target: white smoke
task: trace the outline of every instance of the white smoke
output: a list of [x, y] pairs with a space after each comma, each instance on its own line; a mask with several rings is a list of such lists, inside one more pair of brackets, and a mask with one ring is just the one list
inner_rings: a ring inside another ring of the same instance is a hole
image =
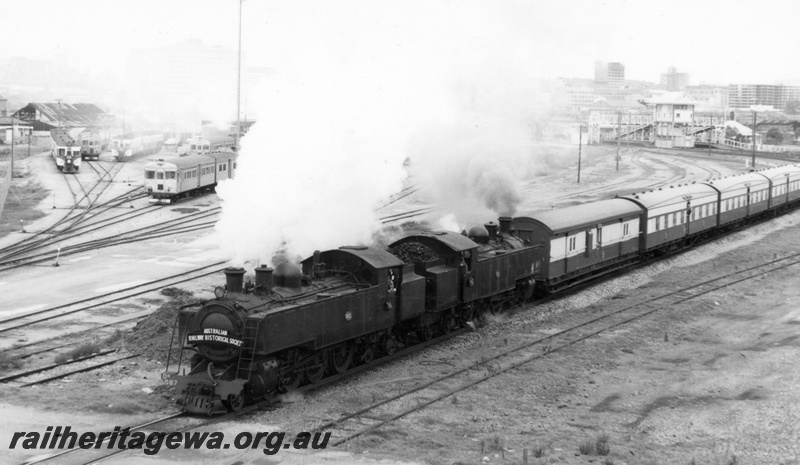
[[[430, 77], [442, 74], [424, 58], [424, 37], [417, 37], [406, 27], [415, 25], [415, 13], [406, 9], [406, 4], [375, 6], [370, 2], [271, 3], [262, 14], [266, 20], [263, 63], [275, 70], [259, 95], [258, 121], [243, 139], [235, 181], [221, 183], [217, 191], [223, 200], [223, 215], [217, 227], [223, 247], [233, 260], [271, 263], [278, 252], [293, 261], [310, 255], [313, 250], [368, 243], [381, 224], [373, 210], [375, 203], [400, 190], [406, 174], [403, 167], [410, 133], [446, 109], [441, 88]], [[265, 5], [244, 3], [247, 9]]]
[[505, 28], [514, 11], [501, 3], [428, 1], [393, 2], [246, 2], [247, 17], [263, 17], [261, 64], [274, 71], [258, 95], [257, 122], [243, 140], [236, 180], [222, 183], [217, 190], [223, 201], [223, 216], [216, 227], [225, 251], [236, 261], [256, 260], [270, 264], [276, 253], [285, 251], [290, 261], [310, 255], [314, 250], [368, 242], [380, 225], [373, 210], [375, 203], [400, 190], [405, 176], [403, 161], [409, 156], [426, 192], [454, 217], [446, 221], [451, 227], [477, 216], [483, 221], [512, 212], [519, 201], [519, 185], [525, 174], [519, 169], [531, 152], [526, 116], [537, 103], [529, 90], [530, 74], [518, 70], [516, 64], [527, 59]]

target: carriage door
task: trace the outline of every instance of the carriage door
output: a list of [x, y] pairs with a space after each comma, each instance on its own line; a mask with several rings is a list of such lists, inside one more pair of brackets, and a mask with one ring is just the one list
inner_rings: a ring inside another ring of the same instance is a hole
[[227, 177], [228, 179], [232, 179], [233, 177], [233, 165], [232, 167], [233, 162], [230, 158], [227, 162]]
[[684, 217], [685, 221], [684, 222], [684, 235], [687, 236], [690, 234], [690, 224], [692, 216], [692, 212], [691, 201], [687, 199], [686, 206]]
[[165, 191], [164, 186], [165, 172], [163, 169], [159, 169], [156, 173], [157, 191]]
[[751, 206], [752, 202], [751, 193], [751, 188], [749, 183], [745, 184], [747, 188], [746, 195], [747, 202], [746, 209], [746, 216], [750, 217], [751, 211]]
[[196, 179], [196, 186], [199, 187], [200, 187], [201, 183], [201, 179], [202, 167], [201, 165], [198, 165], [196, 173], [197, 174]]

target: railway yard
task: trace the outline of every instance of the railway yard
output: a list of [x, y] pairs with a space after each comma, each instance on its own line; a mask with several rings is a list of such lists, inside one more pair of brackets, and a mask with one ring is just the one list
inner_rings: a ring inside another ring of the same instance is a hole
[[[213, 228], [221, 209], [214, 193], [166, 206], [151, 205], [141, 193], [143, 158], [122, 164], [106, 158], [84, 162], [78, 174], [64, 175], [44, 153], [22, 161], [22, 168], [48, 195], [36, 206], [43, 216], [0, 238], [0, 345], [1, 437], [10, 438], [14, 431], [42, 431], [48, 426], [69, 424], [74, 430], [97, 431], [139, 425], [142, 431], [221, 431], [231, 436], [243, 431], [331, 432], [327, 451], [284, 450], [269, 456], [258, 450], [161, 450], [156, 457], [137, 451], [93, 450], [67, 453], [13, 449], [0, 458], [1, 463], [87, 463], [103, 458], [109, 463], [196, 463], [202, 461], [248, 464], [305, 463], [560, 464], [800, 464], [800, 372], [795, 361], [800, 351], [800, 295], [794, 276], [800, 261], [799, 211], [787, 213], [693, 249], [493, 318], [488, 325], [400, 352], [374, 365], [362, 366], [307, 389], [221, 417], [179, 416], [173, 389], [160, 382], [176, 307], [213, 296], [212, 289], [224, 281], [221, 269], [229, 266], [216, 245]], [[574, 163], [555, 163], [527, 182], [520, 211], [548, 209], [655, 188], [744, 172], [744, 159], [731, 154], [626, 147], [616, 172], [613, 146], [585, 147], [581, 183], [576, 184]], [[404, 190], [375, 208], [386, 225], [424, 228], [427, 220], [447, 213], [424, 197], [412, 167]], [[574, 156], [574, 150], [551, 148], [552, 156]], [[764, 167], [779, 163], [760, 160]]]

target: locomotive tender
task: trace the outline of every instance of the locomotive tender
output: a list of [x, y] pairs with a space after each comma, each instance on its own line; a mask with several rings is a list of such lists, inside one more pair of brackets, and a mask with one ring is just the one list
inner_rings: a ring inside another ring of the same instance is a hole
[[221, 152], [202, 155], [191, 155], [148, 162], [144, 168], [144, 191], [149, 194], [149, 202], [154, 203], [168, 203], [187, 196], [214, 189], [219, 182], [234, 177], [236, 166], [236, 154], [232, 152]]
[[[255, 270], [255, 284], [243, 285], [244, 269], [227, 269], [227, 291], [217, 288], [216, 299], [180, 310], [176, 321], [164, 380], [175, 385], [185, 411], [208, 414], [225, 408], [237, 410], [251, 400], [294, 389], [304, 382], [317, 383], [327, 374], [342, 373], [355, 364], [367, 363], [398, 348], [448, 332], [485, 313], [494, 313], [539, 294], [557, 291], [660, 254], [671, 252], [755, 220], [775, 215], [800, 204], [800, 165], [787, 165], [720, 179], [671, 187], [512, 218], [502, 217], [499, 225], [472, 228], [467, 237], [451, 232], [431, 232], [412, 235], [393, 243], [387, 251], [372, 247], [347, 247], [318, 253], [302, 262], [302, 269], [284, 262], [273, 270], [262, 266]], [[169, 372], [173, 346], [180, 351], [175, 373]]]

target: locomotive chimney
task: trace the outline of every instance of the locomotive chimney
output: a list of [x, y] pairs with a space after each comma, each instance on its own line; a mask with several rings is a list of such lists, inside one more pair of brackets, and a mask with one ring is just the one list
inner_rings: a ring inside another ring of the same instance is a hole
[[231, 267], [224, 270], [226, 277], [226, 285], [228, 292], [235, 293], [241, 293], [243, 289], [243, 277], [246, 271], [242, 268], [235, 268]]
[[513, 218], [506, 216], [504, 216], [499, 218], [499, 226], [500, 234], [510, 234], [512, 219]]
[[484, 225], [489, 235], [489, 239], [492, 239], [497, 237], [497, 232], [498, 226], [492, 222], [489, 222]]
[[268, 267], [265, 265], [261, 265], [255, 269], [255, 280], [256, 292], [263, 293], [267, 293], [272, 290], [273, 282], [273, 269]]

